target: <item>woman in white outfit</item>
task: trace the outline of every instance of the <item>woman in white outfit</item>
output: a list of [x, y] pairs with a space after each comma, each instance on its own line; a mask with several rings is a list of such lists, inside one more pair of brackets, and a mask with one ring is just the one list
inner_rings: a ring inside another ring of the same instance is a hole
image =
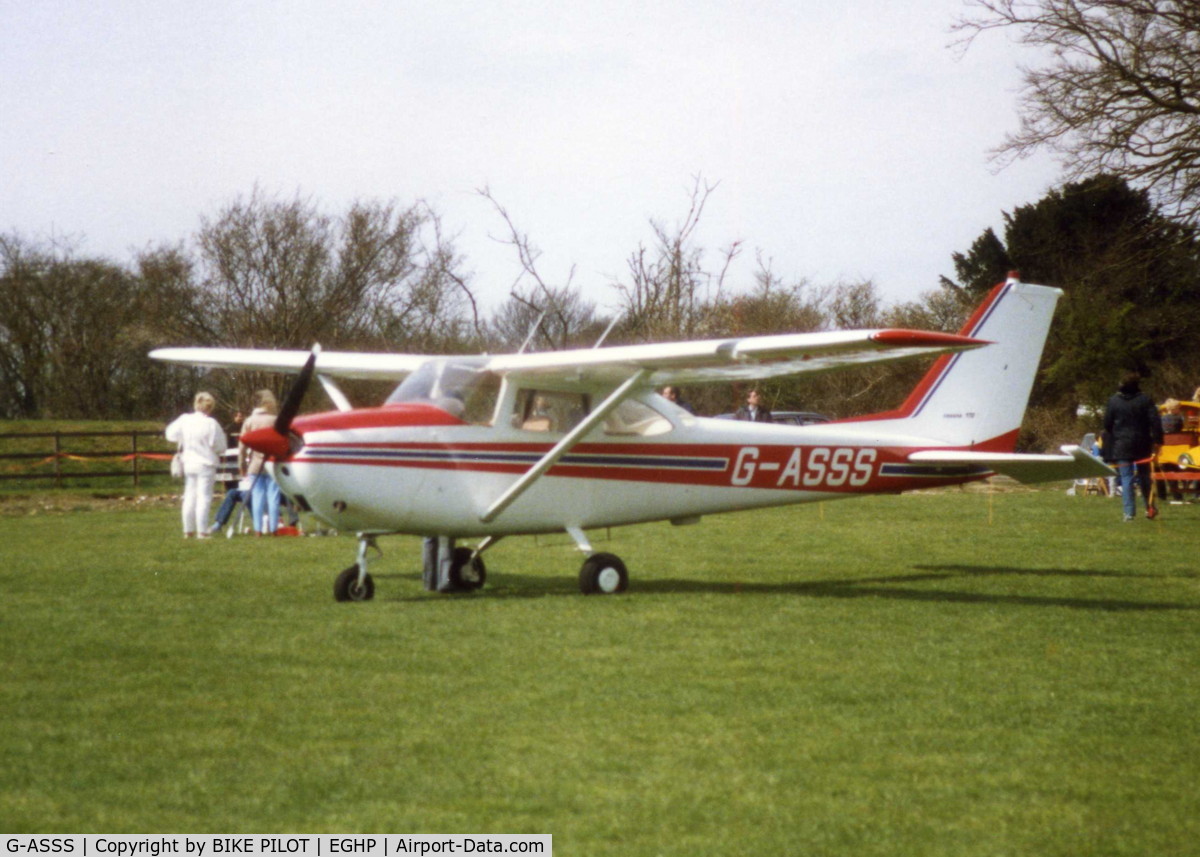
[[178, 444], [181, 452], [185, 484], [182, 511], [184, 537], [209, 538], [209, 517], [217, 467], [220, 457], [227, 450], [227, 438], [219, 423], [210, 416], [215, 404], [213, 396], [205, 391], [195, 396], [193, 413], [182, 415], [166, 428], [167, 441]]

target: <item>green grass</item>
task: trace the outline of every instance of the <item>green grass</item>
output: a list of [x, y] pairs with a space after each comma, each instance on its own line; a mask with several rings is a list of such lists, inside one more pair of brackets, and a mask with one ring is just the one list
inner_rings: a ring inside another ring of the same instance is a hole
[[1175, 855], [1200, 853], [1200, 639], [1199, 506], [1168, 507], [1161, 521], [1122, 524], [1117, 502], [1047, 491], [995, 495], [953, 492], [860, 500], [711, 518], [696, 528], [655, 525], [619, 530], [596, 548], [621, 554], [633, 576], [628, 595], [585, 598], [577, 593], [578, 554], [566, 547], [513, 538], [488, 551], [489, 585], [471, 596], [438, 596], [421, 590], [417, 540], [384, 539], [375, 602], [337, 605], [331, 596], [333, 574], [353, 561], [353, 540], [326, 538], [184, 542], [173, 509], [0, 517], [0, 712], [0, 829], [11, 832], [547, 832], [560, 855], [739, 854], [868, 855]]

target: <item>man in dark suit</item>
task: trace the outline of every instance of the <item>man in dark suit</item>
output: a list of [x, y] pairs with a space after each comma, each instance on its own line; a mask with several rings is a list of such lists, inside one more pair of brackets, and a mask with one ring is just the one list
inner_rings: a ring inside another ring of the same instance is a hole
[[752, 389], [747, 396], [747, 403], [736, 411], [735, 419], [746, 421], [763, 422], [773, 422], [771, 411], [761, 402], [761, 395], [757, 389]]

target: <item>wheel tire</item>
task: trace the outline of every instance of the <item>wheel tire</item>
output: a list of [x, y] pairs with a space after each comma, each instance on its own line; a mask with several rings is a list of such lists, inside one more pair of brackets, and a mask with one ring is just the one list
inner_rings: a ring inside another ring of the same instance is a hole
[[581, 592], [586, 595], [597, 594], [617, 594], [625, 591], [628, 586], [628, 573], [625, 565], [619, 557], [609, 553], [597, 553], [587, 557], [582, 566], [579, 579]]
[[476, 556], [472, 559], [473, 552], [470, 548], [460, 547], [454, 550], [449, 576], [452, 586], [459, 590], [476, 590], [482, 587], [486, 580], [486, 567], [481, 556]]
[[341, 602], [351, 601], [356, 602], [370, 601], [374, 595], [374, 583], [370, 574], [366, 574], [360, 586], [358, 582], [359, 569], [357, 565], [353, 565], [338, 574], [334, 583], [334, 592], [335, 600]]

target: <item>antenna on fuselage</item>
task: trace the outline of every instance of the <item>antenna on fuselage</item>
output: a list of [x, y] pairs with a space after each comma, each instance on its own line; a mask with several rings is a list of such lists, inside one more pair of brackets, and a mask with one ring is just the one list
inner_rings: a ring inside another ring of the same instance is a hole
[[519, 354], [524, 353], [532, 340], [537, 330], [545, 316], [547, 311], [542, 311], [536, 320], [531, 326], [528, 334], [517, 353]]
[[609, 334], [614, 328], [618, 322], [622, 317], [622, 313], [618, 313], [612, 320], [593, 346], [593, 349], [598, 349]]

